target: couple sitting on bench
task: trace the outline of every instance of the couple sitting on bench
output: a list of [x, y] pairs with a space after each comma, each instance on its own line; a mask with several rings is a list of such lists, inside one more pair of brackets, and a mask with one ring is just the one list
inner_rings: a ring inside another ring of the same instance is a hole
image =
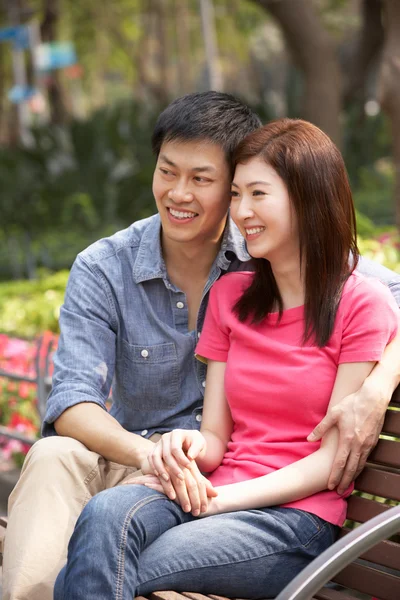
[[[285, 118], [262, 127], [251, 111], [229, 95], [211, 92], [176, 99], [159, 117], [152, 140], [157, 159], [152, 188], [159, 213], [91, 246], [79, 255], [73, 266], [60, 319], [61, 336], [42, 439], [31, 449], [12, 497], [4, 555], [5, 599], [51, 600], [74, 600], [131, 599], [136, 595], [170, 589], [248, 598], [273, 597], [316, 556], [333, 543], [346, 515], [346, 498], [352, 491], [351, 483], [377, 439], [385, 410], [399, 378], [398, 306], [385, 285], [360, 273], [379, 276], [398, 294], [400, 280], [384, 269], [376, 269], [358, 256], [353, 202], [342, 156], [330, 139], [313, 124]], [[113, 404], [109, 414], [103, 409], [113, 380]]]

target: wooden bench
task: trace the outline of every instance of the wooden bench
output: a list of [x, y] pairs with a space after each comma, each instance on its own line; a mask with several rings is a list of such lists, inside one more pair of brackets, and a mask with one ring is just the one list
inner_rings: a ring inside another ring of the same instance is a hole
[[[356, 524], [363, 524], [352, 530], [349, 521], [343, 526], [338, 542], [311, 563], [275, 600], [354, 600], [351, 590], [363, 593], [381, 600], [400, 600], [400, 391], [398, 387], [387, 412], [380, 441], [371, 454], [367, 465], [356, 481], [355, 492], [348, 500], [348, 520]], [[153, 600], [222, 600], [220, 596], [212, 595], [206, 597], [199, 593], [155, 592], [148, 597]], [[0, 518], [0, 536], [5, 532], [6, 520]], [[322, 587], [330, 580], [336, 583], [335, 587]], [[397, 533], [389, 542], [385, 539]], [[365, 493], [362, 498], [360, 492]]]

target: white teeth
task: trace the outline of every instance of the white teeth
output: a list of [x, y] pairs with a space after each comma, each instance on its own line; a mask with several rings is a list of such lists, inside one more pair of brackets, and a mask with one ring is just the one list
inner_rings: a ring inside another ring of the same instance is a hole
[[196, 213], [188, 212], [177, 211], [170, 208], [169, 210], [172, 215], [176, 218], [181, 219], [187, 218], [191, 218], [196, 216]]
[[246, 230], [246, 234], [248, 235], [257, 234], [255, 233], [260, 233], [265, 230], [265, 227], [253, 227], [255, 228], [247, 229]]

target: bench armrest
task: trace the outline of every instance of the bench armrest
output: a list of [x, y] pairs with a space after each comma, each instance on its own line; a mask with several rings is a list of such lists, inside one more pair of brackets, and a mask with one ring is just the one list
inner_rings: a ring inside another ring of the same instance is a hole
[[308, 600], [316, 593], [331, 579], [346, 566], [377, 543], [400, 531], [400, 505], [391, 508], [369, 520], [352, 531], [339, 540], [325, 551], [296, 576], [288, 586], [277, 596], [275, 600]]

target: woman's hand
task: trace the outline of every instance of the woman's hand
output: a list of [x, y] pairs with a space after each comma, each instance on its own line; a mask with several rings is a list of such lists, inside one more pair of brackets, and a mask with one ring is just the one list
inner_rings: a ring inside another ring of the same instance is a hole
[[150, 488], [163, 493], [180, 505], [184, 512], [192, 512], [193, 516], [198, 516], [208, 510], [209, 504], [209, 500], [218, 494], [210, 482], [202, 475], [194, 461], [192, 461], [189, 465], [182, 470], [183, 479], [171, 473], [170, 472], [168, 481], [153, 474], [135, 476], [134, 474], [126, 481], [122, 485], [131, 484], [138, 484], [145, 485]]

